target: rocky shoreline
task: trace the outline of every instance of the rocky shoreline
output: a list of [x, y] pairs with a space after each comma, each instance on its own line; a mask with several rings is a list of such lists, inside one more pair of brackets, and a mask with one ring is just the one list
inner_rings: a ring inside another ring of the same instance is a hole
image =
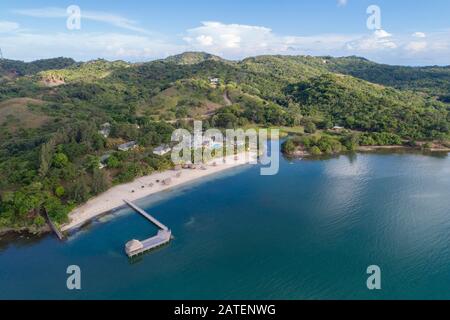
[[0, 229], [0, 237], [12, 234], [28, 234], [32, 236], [38, 236], [46, 234], [51, 232], [51, 228], [47, 225], [45, 225], [39, 228], [33, 227], [9, 228], [4, 228]]

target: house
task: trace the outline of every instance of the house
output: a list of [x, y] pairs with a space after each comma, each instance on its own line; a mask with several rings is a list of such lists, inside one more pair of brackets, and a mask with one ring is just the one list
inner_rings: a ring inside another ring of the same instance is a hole
[[136, 142], [135, 141], [132, 141], [125, 143], [118, 146], [118, 150], [121, 151], [128, 151], [134, 149], [138, 146]]
[[110, 123], [104, 123], [101, 127], [101, 131], [100, 129], [99, 134], [101, 134], [104, 138], [108, 138], [109, 135], [111, 130], [111, 126]]
[[153, 153], [157, 155], [162, 156], [170, 152], [171, 152], [171, 148], [167, 145], [162, 145], [154, 149]]
[[210, 84], [212, 86], [217, 87], [220, 83], [220, 82], [219, 78], [209, 78]]
[[334, 126], [333, 128], [329, 129], [330, 132], [337, 133], [342, 133], [345, 129], [344, 127], [338, 126]]

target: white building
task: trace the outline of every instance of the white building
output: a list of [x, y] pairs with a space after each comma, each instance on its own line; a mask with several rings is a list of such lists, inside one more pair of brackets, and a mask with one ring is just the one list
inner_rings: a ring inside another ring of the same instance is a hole
[[134, 141], [130, 141], [130, 142], [123, 144], [119, 145], [118, 148], [119, 151], [128, 151], [134, 149], [138, 146], [136, 142]]
[[220, 82], [219, 78], [209, 78], [210, 84], [214, 86], [218, 86]]
[[154, 149], [153, 153], [157, 155], [162, 156], [170, 152], [171, 152], [171, 148], [167, 145], [162, 145]]

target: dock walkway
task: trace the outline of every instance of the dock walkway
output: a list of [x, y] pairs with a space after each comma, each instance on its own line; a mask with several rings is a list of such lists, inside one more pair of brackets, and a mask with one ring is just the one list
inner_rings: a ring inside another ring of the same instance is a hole
[[158, 227], [159, 229], [167, 231], [170, 230], [166, 226], [140, 208], [131, 202], [127, 200], [124, 200], [124, 202], [137, 212], [141, 214], [143, 216], [148, 220]]
[[132, 240], [127, 243], [125, 247], [126, 254], [131, 258], [139, 255], [156, 248], [164, 245], [170, 242], [172, 238], [172, 234], [168, 227], [163, 224], [143, 210], [131, 202], [126, 200], [123, 201], [137, 212], [155, 225], [160, 229], [156, 236], [150, 238], [143, 241], [136, 240]]

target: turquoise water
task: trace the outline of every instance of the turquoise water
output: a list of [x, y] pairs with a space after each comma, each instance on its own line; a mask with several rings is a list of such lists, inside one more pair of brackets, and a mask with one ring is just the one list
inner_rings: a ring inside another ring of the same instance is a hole
[[[113, 299], [359, 299], [450, 299], [450, 158], [415, 155], [359, 154], [318, 161], [290, 161], [282, 159], [279, 175], [266, 177], [259, 176], [259, 167], [245, 167], [172, 193], [167, 193], [138, 203], [172, 229], [175, 238], [170, 245], [130, 263], [124, 253], [124, 244], [132, 238], [144, 239], [155, 233], [155, 229], [141, 217], [127, 209], [117, 213], [115, 218], [107, 217], [72, 237], [63, 244], [50, 235], [39, 239], [22, 238], [12, 243], [3, 241], [0, 248], [0, 298]], [[81, 266], [83, 290], [75, 292], [66, 289], [66, 267], [73, 264]], [[382, 272], [382, 290], [375, 292], [366, 289], [366, 268], [373, 264], [380, 265]]]

